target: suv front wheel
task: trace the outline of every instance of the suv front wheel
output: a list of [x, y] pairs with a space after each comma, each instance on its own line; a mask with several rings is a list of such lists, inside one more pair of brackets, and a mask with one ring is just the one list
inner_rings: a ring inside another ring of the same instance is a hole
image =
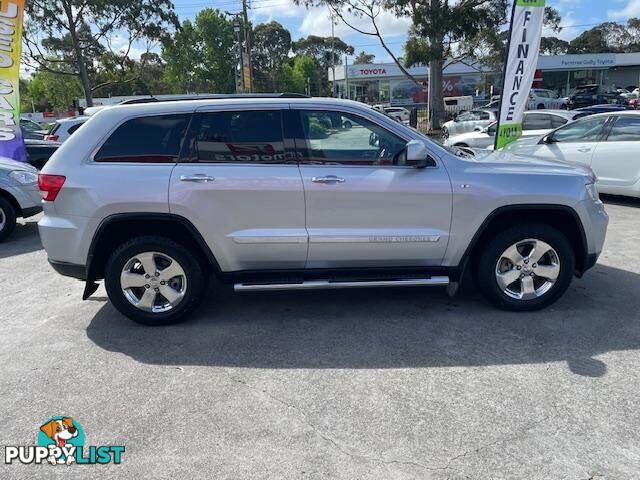
[[180, 321], [197, 306], [202, 296], [205, 283], [202, 270], [197, 260], [189, 251], [179, 244], [167, 238], [151, 236], [133, 238], [116, 249], [107, 262], [105, 273], [105, 285], [109, 298], [113, 304], [122, 314], [139, 323], [153, 326], [170, 324]]
[[486, 298], [499, 308], [514, 311], [528, 311], [541, 309], [555, 302], [569, 287], [575, 267], [575, 254], [567, 237], [555, 228], [542, 224], [522, 224], [507, 229], [490, 240], [482, 252], [476, 267], [475, 275], [478, 288]]

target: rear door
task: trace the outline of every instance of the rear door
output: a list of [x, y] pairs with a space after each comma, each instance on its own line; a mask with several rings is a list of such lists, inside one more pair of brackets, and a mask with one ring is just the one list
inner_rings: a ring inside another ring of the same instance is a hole
[[[306, 198], [307, 229], [309, 234], [308, 268], [347, 268], [419, 266], [440, 265], [448, 243], [452, 204], [451, 183], [444, 167], [433, 155], [431, 167], [417, 169], [405, 165], [403, 154], [407, 139], [371, 118], [355, 112], [327, 110], [326, 106], [304, 109], [292, 105], [293, 123], [301, 128], [296, 137]], [[323, 127], [321, 118], [338, 115], [348, 119], [353, 126], [348, 129]]]
[[[621, 115], [615, 116], [609, 132], [607, 138], [596, 146], [592, 160], [591, 166], [598, 178], [598, 187], [606, 191], [611, 188], [626, 187], [636, 184], [640, 181], [640, 115]], [[615, 189], [610, 191], [615, 194]]]
[[303, 187], [292, 146], [288, 148], [282, 131], [283, 106], [265, 104], [257, 108], [212, 108], [199, 110], [194, 116], [188, 138], [187, 161], [177, 164], [171, 176], [169, 198], [171, 212], [189, 219], [201, 233], [214, 254], [223, 271], [253, 270], [286, 268], [295, 269], [304, 267], [307, 253], [307, 239]]

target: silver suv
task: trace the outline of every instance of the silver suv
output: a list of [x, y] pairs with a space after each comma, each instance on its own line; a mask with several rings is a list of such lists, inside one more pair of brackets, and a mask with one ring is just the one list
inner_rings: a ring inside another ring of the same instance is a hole
[[472, 269], [478, 287], [496, 307], [517, 311], [539, 309], [552, 303], [564, 293], [573, 278], [594, 265], [603, 245], [608, 218], [594, 186], [594, 176], [588, 168], [498, 153], [476, 158], [464, 150], [442, 148], [415, 130], [357, 102], [328, 99], [280, 97], [224, 98], [115, 106], [98, 112], [52, 156], [39, 177], [45, 213], [38, 226], [51, 264], [58, 272], [86, 281], [84, 299], [96, 291], [98, 279], [104, 279], [109, 299], [120, 312], [138, 322], [152, 325], [167, 324], [183, 318], [202, 300], [208, 275], [231, 284], [238, 291], [448, 285], [454, 289], [466, 269]]

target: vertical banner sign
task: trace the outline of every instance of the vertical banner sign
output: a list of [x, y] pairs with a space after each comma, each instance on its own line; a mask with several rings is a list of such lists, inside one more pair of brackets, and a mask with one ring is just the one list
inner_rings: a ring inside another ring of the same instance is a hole
[[26, 161], [26, 152], [19, 123], [20, 115], [19, 80], [24, 4], [25, 0], [0, 0], [0, 157], [21, 161]]
[[545, 5], [545, 0], [514, 0], [509, 39], [508, 55], [504, 70], [503, 85], [497, 132], [495, 143], [495, 149], [499, 149], [516, 140], [522, 135], [522, 121], [537, 66]]

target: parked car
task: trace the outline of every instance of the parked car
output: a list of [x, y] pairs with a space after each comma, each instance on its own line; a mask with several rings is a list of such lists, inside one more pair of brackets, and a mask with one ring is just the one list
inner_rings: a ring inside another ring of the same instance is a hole
[[0, 156], [0, 242], [6, 240], [15, 228], [17, 218], [27, 218], [37, 214], [42, 211], [40, 194], [37, 181], [38, 181], [37, 170], [26, 162], [19, 162]]
[[[534, 111], [525, 111], [523, 119], [523, 137], [538, 137], [581, 116], [581, 114], [574, 111], [558, 110]], [[478, 148], [488, 148], [494, 146], [497, 126], [497, 122], [495, 122], [484, 128], [477, 127], [476, 131], [451, 136], [443, 143], [448, 146], [452, 146]]]
[[463, 112], [468, 111], [473, 109], [474, 101], [472, 95], [468, 95], [464, 96], [450, 96], [443, 99], [445, 113], [446, 112], [453, 115], [457, 115]]
[[49, 141], [25, 139], [24, 142], [26, 147], [27, 157], [27, 163], [38, 169], [42, 169], [42, 168], [51, 156], [60, 145], [61, 143]]
[[598, 84], [592, 84], [581, 86], [576, 88], [572, 95], [569, 96], [568, 107], [572, 109], [589, 106], [603, 104], [626, 104], [625, 100], [617, 91], [610, 91]]
[[409, 123], [410, 116], [410, 112], [406, 108], [402, 107], [386, 105], [374, 105], [372, 108], [378, 111], [386, 114], [390, 117], [399, 122], [407, 124]]
[[442, 133], [444, 140], [450, 136], [473, 131], [478, 127], [483, 128], [496, 121], [497, 121], [498, 111], [496, 110], [480, 109], [475, 109], [470, 111], [464, 112], [459, 115], [454, 119], [447, 122], [442, 125]]
[[514, 154], [532, 156], [562, 162], [567, 161], [588, 166], [593, 170], [597, 177], [596, 187], [603, 193], [640, 197], [640, 121], [640, 111], [624, 111], [592, 115], [578, 120], [539, 138], [521, 139], [507, 146], [504, 150]]
[[599, 113], [618, 112], [628, 110], [624, 105], [616, 104], [602, 104], [600, 105], [594, 105], [575, 109], [576, 112], [582, 112], [585, 116]]
[[42, 140], [47, 133], [47, 132], [42, 126], [35, 122], [29, 119], [21, 118], [19, 123], [22, 133], [23, 139], [29, 139]]
[[[51, 265], [60, 273], [86, 281], [84, 299], [96, 291], [98, 279], [103, 279], [111, 302], [121, 313], [143, 324], [160, 325], [182, 320], [203, 299], [207, 276], [213, 275], [240, 291], [446, 285], [454, 289], [466, 267], [471, 268], [482, 293], [498, 307], [518, 311], [540, 309], [554, 302], [566, 291], [572, 279], [594, 265], [603, 245], [608, 218], [593, 186], [595, 178], [588, 168], [492, 152], [480, 163], [461, 150], [441, 147], [415, 130], [355, 101], [315, 98], [229, 98], [116, 106], [94, 114], [76, 134], [76, 141], [63, 143], [38, 176], [45, 214], [39, 223], [40, 235]], [[319, 138], [309, 134], [317, 117], [334, 113], [353, 122], [352, 129], [333, 129]]]
[[63, 143], [81, 126], [86, 122], [89, 116], [75, 116], [77, 117], [64, 118], [56, 121], [54, 125], [47, 135], [45, 135], [44, 140], [55, 142]]
[[568, 98], [560, 98], [553, 90], [533, 88], [530, 92], [529, 97], [528, 107], [530, 110], [541, 109], [567, 109]]

